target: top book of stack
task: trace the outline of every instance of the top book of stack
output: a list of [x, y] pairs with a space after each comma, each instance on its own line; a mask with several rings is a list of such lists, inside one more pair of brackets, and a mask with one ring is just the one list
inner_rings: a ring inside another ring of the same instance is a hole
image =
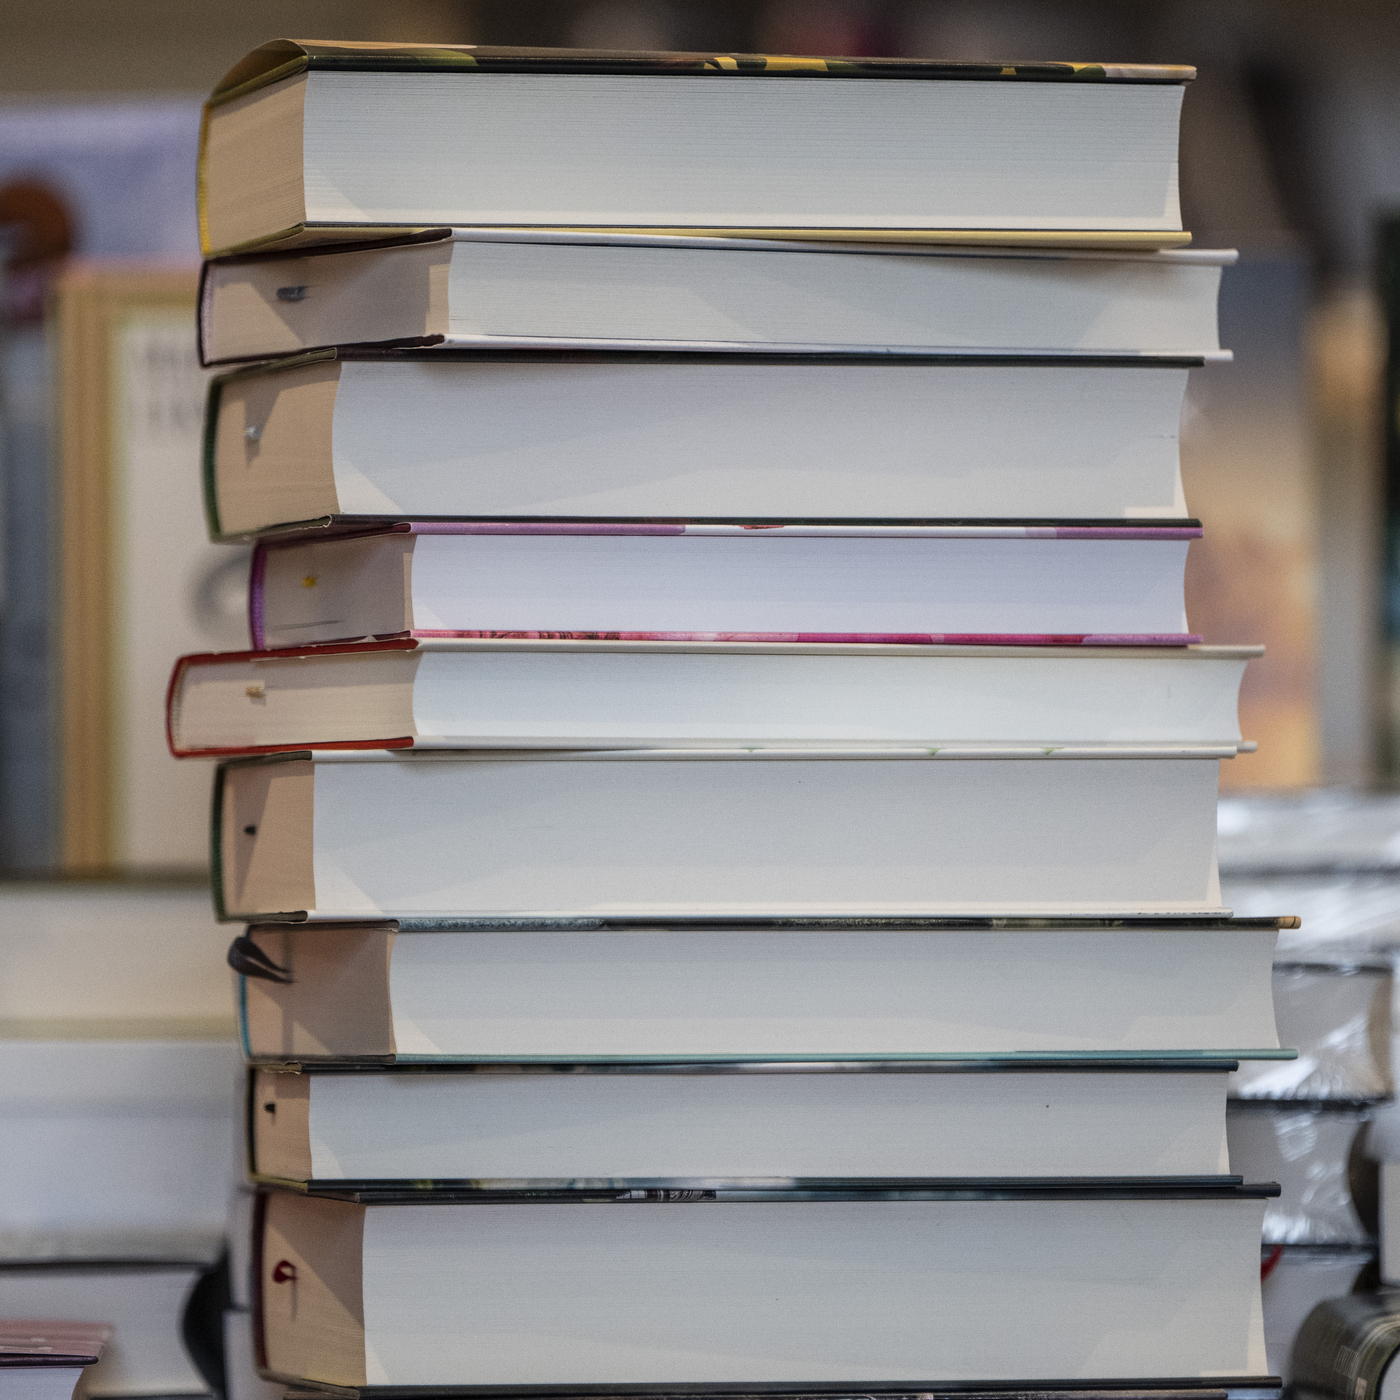
[[1013, 65], [732, 55], [632, 53], [278, 40], [259, 47], [229, 72], [208, 102], [201, 142], [199, 226], [206, 256], [259, 247], [356, 241], [459, 226], [839, 239], [1162, 248], [1183, 245], [1177, 183], [1177, 135], [1183, 85], [1195, 75], [1190, 67], [1043, 63]]

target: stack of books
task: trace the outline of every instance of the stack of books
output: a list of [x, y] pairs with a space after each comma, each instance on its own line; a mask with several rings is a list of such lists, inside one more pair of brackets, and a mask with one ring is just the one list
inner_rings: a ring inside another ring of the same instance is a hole
[[233, 943], [247, 1056], [254, 1348], [263, 1378], [338, 1394], [1057, 1391], [1213, 1395], [1266, 1389], [1258, 1252], [1268, 1186], [1231, 1175], [1225, 1136], [1226, 1079], [1241, 1058], [1279, 1058], [1269, 968], [1280, 919], [1229, 917], [1214, 857], [1217, 766], [1241, 750], [1235, 695], [1252, 648], [1199, 647], [1183, 613], [1183, 566], [1192, 537], [1176, 459], [1178, 421], [1189, 368], [1219, 354], [1213, 306], [1225, 254], [1185, 250], [1176, 199], [1176, 120], [1188, 69], [493, 50], [280, 42], [244, 59], [211, 98], [203, 144], [203, 356], [225, 368], [210, 393], [205, 471], [212, 534], [257, 541], [249, 594], [254, 651], [184, 659], [170, 684], [172, 751], [222, 759], [213, 800], [214, 897], [222, 917], [249, 925]]

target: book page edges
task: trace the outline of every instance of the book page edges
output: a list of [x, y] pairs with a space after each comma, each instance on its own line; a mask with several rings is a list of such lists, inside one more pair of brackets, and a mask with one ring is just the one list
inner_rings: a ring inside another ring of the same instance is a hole
[[[246, 978], [245, 1015], [249, 1055], [292, 1062], [306, 1056], [392, 1058], [396, 1052], [390, 996], [390, 966], [396, 935], [391, 925], [322, 925], [293, 937], [288, 925], [254, 926], [247, 935], [277, 963], [302, 979], [284, 983]], [[317, 990], [333, 986], [333, 997]]]
[[275, 1192], [264, 1197], [257, 1285], [261, 1359], [273, 1373], [295, 1375], [340, 1385], [363, 1385], [366, 1379], [363, 1292], [363, 1232], [365, 1207], [347, 1202], [311, 1199]]

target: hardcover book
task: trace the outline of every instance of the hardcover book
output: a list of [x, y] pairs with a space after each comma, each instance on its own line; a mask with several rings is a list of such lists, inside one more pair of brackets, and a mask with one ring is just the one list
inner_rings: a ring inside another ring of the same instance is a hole
[[1269, 964], [1281, 920], [838, 919], [821, 917], [664, 923], [627, 917], [564, 919], [540, 926], [485, 920], [402, 920], [380, 924], [289, 923], [256, 925], [233, 942], [228, 960], [237, 971], [245, 1053], [262, 1062], [460, 1063], [817, 1062], [867, 1061], [1035, 1065], [1086, 1061], [1291, 1060], [1293, 1051], [1279, 1048], [1269, 993]]
[[1234, 263], [1234, 252], [1184, 250], [1140, 253], [863, 244], [457, 229], [387, 245], [225, 258], [206, 263], [201, 292], [201, 354], [205, 364], [269, 358], [324, 347], [368, 344], [495, 347], [782, 351], [891, 351], [1004, 355], [1221, 357], [1215, 308], [1222, 267]]
[[283, 647], [375, 637], [552, 637], [565, 639], [1183, 646], [1201, 639], [1189, 632], [1183, 603], [1186, 554], [1198, 526], [912, 528], [782, 525], [763, 527], [689, 525], [458, 523], [418, 522], [353, 536], [260, 542], [250, 570], [250, 624], [255, 647]]
[[213, 806], [215, 900], [222, 917], [406, 918], [747, 917], [1222, 915], [1214, 846], [1218, 759], [1173, 756], [1108, 760], [1026, 755], [939, 758], [924, 750], [657, 750], [623, 752], [398, 754], [338, 753], [233, 761], [220, 766]]
[[740, 744], [823, 747], [878, 744], [1076, 750], [1104, 757], [1170, 749], [1248, 751], [1235, 719], [1240, 676], [1257, 649], [1239, 647], [1129, 648], [888, 646], [874, 643], [836, 644], [408, 639], [185, 657], [172, 673], [167, 710], [170, 748], [178, 757], [333, 748], [635, 747]]
[[547, 1064], [462, 1067], [252, 1072], [248, 1087], [249, 1163], [252, 1176], [338, 1192], [345, 1182], [411, 1189], [426, 1183], [469, 1190], [766, 1188], [928, 1184], [1152, 1185], [1234, 1181], [1225, 1134], [1225, 1087], [1230, 1061], [1135, 1066], [1109, 1063], [1042, 1066], [919, 1065], [850, 1060], [837, 1065], [644, 1063], [625, 1066]]
[[[924, 359], [599, 353], [468, 353], [445, 351], [326, 351], [220, 376], [211, 383], [204, 443], [205, 496], [210, 532], [216, 539], [317, 522], [362, 528], [381, 521], [425, 519], [779, 523], [785, 519], [848, 525], [1004, 522], [1187, 524], [1177, 440], [1190, 360]], [[715, 433], [715, 405], [724, 405], [723, 432]]]
[[327, 1200], [277, 1192], [266, 1196], [260, 1234], [260, 1352], [267, 1374], [346, 1386], [706, 1388], [931, 1389], [948, 1384], [1223, 1381], [1266, 1383], [1257, 1244], [1265, 1188], [1225, 1187], [1165, 1192], [952, 1192], [715, 1194], [715, 1199], [630, 1199], [449, 1202], [420, 1191], [414, 1204]]
[[199, 179], [201, 239], [206, 255], [279, 241], [338, 241], [426, 227], [467, 225], [743, 232], [1018, 242], [1049, 233], [1056, 241], [1174, 246], [1183, 243], [1177, 187], [1177, 125], [1188, 67], [1075, 63], [988, 64], [689, 53], [638, 53], [276, 40], [253, 51], [219, 82], [205, 109]]

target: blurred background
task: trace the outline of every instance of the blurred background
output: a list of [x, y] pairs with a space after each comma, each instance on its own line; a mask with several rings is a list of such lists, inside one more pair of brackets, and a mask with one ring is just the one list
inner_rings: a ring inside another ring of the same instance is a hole
[[[1292, 1334], [1313, 1301], [1377, 1278], [1376, 1156], [1400, 1157], [1400, 1122], [1388, 1147], [1364, 1148], [1364, 1129], [1391, 1096], [1392, 955], [1400, 930], [1400, 724], [1400, 369], [1387, 368], [1388, 320], [1400, 350], [1400, 7], [1377, 0], [466, 0], [44, 0], [7, 0], [0, 51], [0, 824], [0, 1068], [0, 1180], [31, 1183], [0, 1198], [0, 1313], [44, 1315], [34, 1290], [62, 1258], [140, 1258], [148, 1270], [177, 1268], [175, 1294], [220, 1256], [232, 1180], [237, 1055], [224, 949], [232, 931], [213, 924], [206, 891], [208, 767], [167, 757], [160, 711], [171, 663], [179, 653], [245, 647], [243, 548], [205, 544], [198, 482], [204, 374], [195, 361], [195, 155], [202, 97], [245, 52], [272, 37], [1015, 60], [1151, 61], [1197, 65], [1181, 128], [1183, 216], [1199, 247], [1238, 247], [1242, 259], [1223, 279], [1220, 331], [1236, 362], [1194, 371], [1182, 428], [1188, 506], [1207, 529], [1188, 566], [1189, 621], [1209, 641], [1267, 644], [1247, 675], [1240, 719], [1260, 752], [1225, 764], [1221, 828], [1226, 901], [1242, 913], [1305, 915], [1304, 929], [1282, 945], [1276, 978], [1282, 1041], [1304, 1050], [1291, 1074], [1237, 1085], [1231, 1148], [1246, 1176], [1287, 1180], [1264, 1255], [1271, 1363], [1284, 1370]], [[174, 1357], [157, 1376], [113, 1364], [96, 1393], [228, 1394], [265, 1400], [254, 1379]], [[232, 1328], [242, 1315], [236, 1291], [207, 1305]]]

